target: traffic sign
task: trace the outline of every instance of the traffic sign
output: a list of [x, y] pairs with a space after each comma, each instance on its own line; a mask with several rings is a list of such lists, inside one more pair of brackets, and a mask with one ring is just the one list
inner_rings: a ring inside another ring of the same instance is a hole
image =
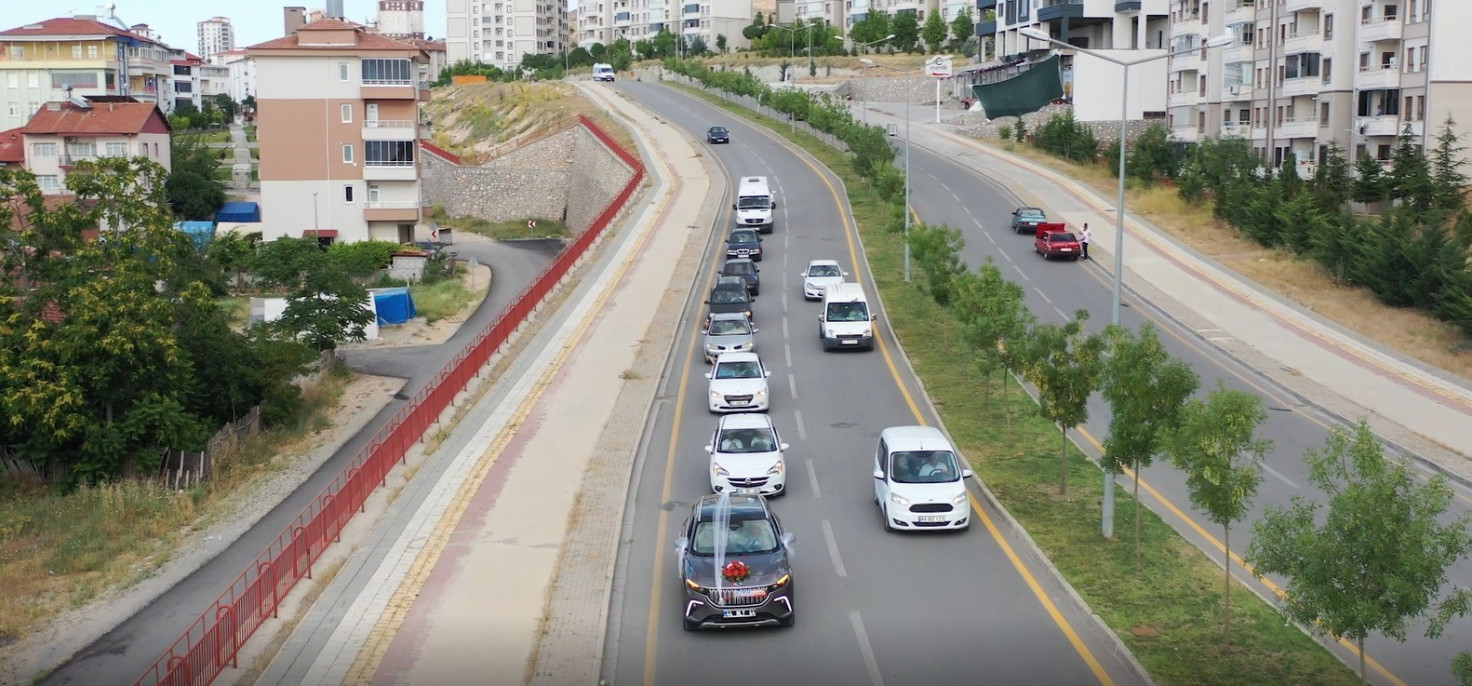
[[536, 229], [536, 219], [530, 219], [527, 223], [528, 229]]
[[938, 78], [945, 78], [953, 76], [951, 57], [946, 55], [938, 55], [927, 60], [925, 67], [928, 76]]

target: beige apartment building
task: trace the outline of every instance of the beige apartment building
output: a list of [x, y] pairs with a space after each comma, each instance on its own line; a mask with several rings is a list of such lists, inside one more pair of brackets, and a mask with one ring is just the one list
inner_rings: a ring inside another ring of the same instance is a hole
[[1312, 176], [1331, 141], [1345, 150], [1352, 161], [1366, 154], [1388, 162], [1396, 137], [1407, 124], [1428, 148], [1448, 115], [1455, 118], [1464, 134], [1472, 124], [1472, 44], [1451, 32], [1472, 21], [1472, 2], [1436, 1], [1419, 0], [1171, 0], [1172, 49], [1199, 47], [1208, 37], [1229, 34], [1237, 39], [1226, 47], [1170, 60], [1168, 121], [1175, 138], [1189, 142], [1206, 138], [1237, 137], [1247, 138], [1266, 162], [1278, 166], [1292, 152], [1300, 175]]
[[371, 239], [410, 242], [423, 208], [418, 150], [420, 134], [419, 103], [427, 97], [423, 81], [428, 62], [425, 53], [413, 45], [367, 32], [363, 27], [331, 18], [301, 26], [294, 34], [247, 48], [255, 63], [263, 238], [315, 235], [321, 239], [352, 242]]

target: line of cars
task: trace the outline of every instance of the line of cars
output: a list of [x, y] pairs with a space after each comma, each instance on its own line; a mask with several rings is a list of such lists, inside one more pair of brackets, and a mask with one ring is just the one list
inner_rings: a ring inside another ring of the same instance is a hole
[[1054, 258], [1079, 259], [1082, 254], [1082, 247], [1077, 236], [1062, 223], [1049, 222], [1043, 210], [1036, 207], [1024, 206], [1012, 211], [1011, 228], [1016, 233], [1031, 233], [1034, 237], [1034, 252], [1047, 260]]

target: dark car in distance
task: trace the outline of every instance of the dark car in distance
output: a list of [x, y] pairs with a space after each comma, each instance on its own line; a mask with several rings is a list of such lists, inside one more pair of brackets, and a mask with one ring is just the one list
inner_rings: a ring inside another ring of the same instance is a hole
[[759, 270], [751, 259], [734, 258], [726, 261], [722, 268], [721, 275], [740, 277], [746, 281], [750, 293], [754, 296], [759, 294], [760, 284]]
[[782, 526], [762, 495], [737, 493], [703, 495], [693, 506], [679, 533], [675, 543], [684, 595], [682, 624], [685, 629], [779, 626], [792, 626], [795, 622], [793, 602], [794, 592], [790, 553], [794, 538]]
[[718, 278], [705, 302], [707, 309], [706, 323], [708, 325], [712, 315], [724, 313], [743, 313], [749, 318], [753, 318], [753, 298], [743, 278], [731, 276], [724, 276]]
[[1047, 221], [1044, 211], [1038, 207], [1023, 206], [1013, 211], [1011, 221], [1011, 228], [1016, 233], [1024, 233], [1033, 234], [1036, 230], [1037, 225]]
[[725, 252], [728, 259], [737, 258], [748, 258], [755, 262], [760, 262], [762, 258], [762, 240], [757, 229], [736, 229], [730, 233], [726, 241], [726, 248]]
[[729, 131], [724, 126], [713, 126], [708, 129], [706, 136], [707, 143], [712, 144], [729, 144]]

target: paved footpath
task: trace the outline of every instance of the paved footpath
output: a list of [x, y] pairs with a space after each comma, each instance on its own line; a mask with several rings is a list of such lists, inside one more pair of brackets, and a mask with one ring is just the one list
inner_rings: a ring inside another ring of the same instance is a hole
[[[1211, 345], [1271, 377], [1306, 400], [1350, 422], [1366, 416], [1377, 433], [1431, 468], [1467, 483], [1472, 481], [1472, 462], [1464, 452], [1472, 445], [1472, 383], [1410, 358], [1339, 326], [1218, 264], [1143, 219], [1127, 214], [1124, 259], [1126, 287], [1169, 313]], [[916, 115], [911, 121], [912, 143], [941, 155], [999, 184], [1025, 203], [1041, 206], [1073, 227], [1088, 222], [1093, 230], [1091, 249], [1101, 267], [1112, 268], [1115, 239], [1114, 200], [1077, 181], [1025, 159], [1013, 156]], [[868, 118], [871, 123], [904, 125], [902, 104], [869, 104]], [[1007, 216], [980, 219], [993, 227], [1009, 220]]]
[[546, 345], [527, 348], [532, 360], [524, 380], [503, 397], [493, 393], [482, 404], [495, 405], [482, 422], [466, 420], [460, 429], [473, 433], [415, 512], [404, 512], [401, 532], [351, 561], [332, 584], [353, 590], [327, 593], [291, 636], [257, 683], [362, 684], [470, 683], [596, 683], [619, 528], [633, 462], [677, 321], [722, 202], [719, 172], [674, 131], [639, 124], [647, 115], [607, 90], [580, 83], [587, 95], [631, 117], [656, 186], [617, 238], [601, 271], [596, 268], [563, 308], [572, 310]]

